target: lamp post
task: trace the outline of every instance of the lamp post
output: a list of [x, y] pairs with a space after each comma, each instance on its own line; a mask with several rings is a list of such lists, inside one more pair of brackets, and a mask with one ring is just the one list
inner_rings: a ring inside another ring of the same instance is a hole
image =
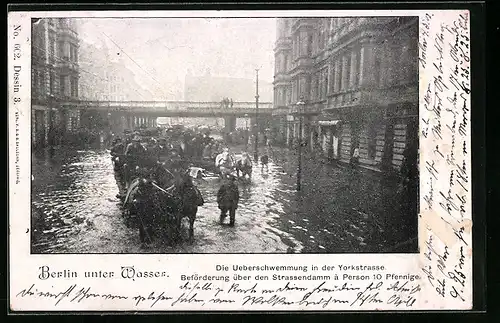
[[258, 159], [258, 115], [259, 103], [258, 84], [258, 75], [259, 69], [256, 69], [256, 97], [255, 95], [256, 103], [255, 121], [255, 125], [254, 136], [255, 136], [254, 141], [254, 160], [257, 161]]
[[302, 160], [302, 131], [303, 123], [302, 119], [303, 109], [305, 105], [305, 103], [301, 97], [299, 101], [299, 102], [296, 103], [297, 109], [297, 115], [299, 119], [299, 124], [298, 145], [298, 157], [297, 176], [297, 180], [296, 187], [297, 191], [301, 191], [301, 182]]
[[55, 134], [54, 113], [55, 97], [51, 92], [48, 97], [48, 120], [47, 124], [48, 128], [47, 133], [47, 142], [49, 150], [49, 154], [51, 158], [53, 157], [54, 153], [55, 138]]

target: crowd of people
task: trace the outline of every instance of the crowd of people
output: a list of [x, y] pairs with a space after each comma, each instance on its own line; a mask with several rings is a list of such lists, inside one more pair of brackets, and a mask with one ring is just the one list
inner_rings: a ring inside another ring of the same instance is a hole
[[[134, 189], [134, 179], [139, 177], [150, 179], [161, 189], [165, 189], [174, 184], [177, 179], [191, 173], [192, 169], [198, 168], [207, 170], [219, 176], [222, 180], [217, 196], [217, 203], [221, 211], [220, 222], [222, 223], [229, 213], [229, 225], [234, 225], [235, 217], [235, 211], [238, 205], [239, 195], [238, 186], [236, 182], [236, 178], [246, 178], [251, 179], [253, 162], [248, 153], [244, 151], [238, 158], [231, 152], [227, 142], [223, 139], [217, 139], [211, 136], [209, 131], [205, 129], [192, 129], [171, 127], [171, 128], [138, 129], [134, 131], [125, 131], [122, 136], [113, 138], [110, 151], [115, 171], [115, 176], [119, 190], [118, 197], [126, 204], [128, 192]], [[262, 155], [260, 159], [262, 167], [267, 169], [268, 155]]]

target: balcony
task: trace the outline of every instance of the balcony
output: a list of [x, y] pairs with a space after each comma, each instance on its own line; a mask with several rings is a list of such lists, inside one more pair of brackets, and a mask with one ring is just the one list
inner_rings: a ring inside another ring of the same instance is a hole
[[275, 85], [282, 84], [288, 84], [290, 81], [291, 80], [290, 76], [287, 75], [286, 72], [281, 71], [274, 75], [274, 80], [273, 84]]
[[324, 109], [328, 110], [358, 106], [365, 107], [386, 106], [411, 102], [418, 103], [418, 87], [409, 85], [410, 86], [400, 86], [382, 89], [377, 89], [355, 90], [340, 92], [329, 96], [327, 105]]
[[78, 34], [74, 31], [70, 29], [58, 29], [57, 32], [59, 41], [63, 41], [75, 44], [79, 43], [78, 42]]
[[385, 27], [397, 18], [391, 17], [360, 17], [356, 18], [351, 18], [348, 22], [343, 24], [337, 28], [330, 39], [331, 41], [330, 45], [336, 44], [344, 38], [354, 33], [364, 32], [362, 31], [374, 32], [378, 29]]
[[283, 38], [279, 38], [276, 42], [275, 45], [274, 52], [276, 52], [284, 50], [291, 50], [292, 48], [292, 42], [291, 38], [287, 37]]
[[70, 61], [69, 58], [64, 58], [60, 60], [55, 62], [55, 67], [59, 70], [61, 74], [70, 74], [78, 71], [79, 67], [78, 63]]
[[314, 28], [319, 18], [294, 18], [292, 22], [291, 28], [292, 34], [296, 31], [300, 29], [309, 28]]
[[273, 109], [272, 114], [274, 116], [284, 116], [289, 114], [289, 108], [286, 106], [278, 106]]
[[289, 73], [290, 72], [292, 72], [296, 70], [296, 69], [309, 70], [312, 66], [314, 62], [314, 61], [311, 57], [305, 56], [299, 56], [298, 58], [293, 61], [290, 65]]
[[309, 115], [317, 115], [321, 113], [322, 109], [321, 110], [322, 105], [307, 103], [306, 103], [304, 107], [301, 109], [299, 109], [299, 106], [295, 104], [291, 106], [289, 110], [289, 114], [294, 115], [300, 114]]

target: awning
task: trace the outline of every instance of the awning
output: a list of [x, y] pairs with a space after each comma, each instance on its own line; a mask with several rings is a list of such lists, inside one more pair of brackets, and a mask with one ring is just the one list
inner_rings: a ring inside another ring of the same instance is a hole
[[325, 120], [318, 121], [318, 123], [320, 126], [333, 126], [337, 125], [340, 121], [341, 120], [331, 120], [325, 121], [327, 120]]

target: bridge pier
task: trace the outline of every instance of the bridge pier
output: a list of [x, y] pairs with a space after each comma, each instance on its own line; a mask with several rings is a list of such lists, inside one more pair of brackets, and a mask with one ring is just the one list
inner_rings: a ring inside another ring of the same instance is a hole
[[254, 129], [257, 124], [258, 127], [258, 131], [260, 132], [264, 132], [265, 129], [270, 127], [270, 119], [265, 116], [259, 116], [258, 119], [256, 117], [252, 117], [251, 120], [251, 129]]
[[227, 134], [228, 133], [235, 131], [236, 127], [236, 117], [234, 116], [230, 116], [228, 117], [224, 117], [224, 130]]

